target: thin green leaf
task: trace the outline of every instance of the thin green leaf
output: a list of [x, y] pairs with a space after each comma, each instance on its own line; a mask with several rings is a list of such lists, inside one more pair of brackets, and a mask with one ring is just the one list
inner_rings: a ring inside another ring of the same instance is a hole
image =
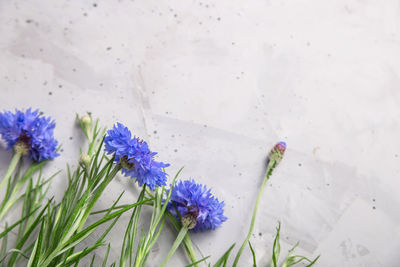
[[305, 267], [310, 267], [314, 265], [320, 257], [320, 255], [318, 256], [308, 265]]
[[93, 267], [94, 262], [95, 258], [96, 255], [94, 254], [91, 261], [90, 266], [91, 267]]
[[252, 246], [250, 241], [248, 242], [249, 246], [250, 250], [251, 250], [253, 261], [253, 266], [256, 267], [257, 267], [256, 261], [256, 257], [255, 252]]
[[102, 267], [106, 267], [107, 262], [109, 254], [110, 248], [110, 244], [108, 244], [107, 250], [104, 258], [103, 261]]
[[235, 243], [231, 245], [228, 249], [214, 265], [213, 267], [219, 267], [223, 265], [224, 266], [225, 266], [230, 254], [230, 253], [234, 247], [235, 245]]
[[280, 240], [279, 242], [280, 236], [280, 229], [281, 225], [279, 221], [278, 227], [276, 229], [277, 232], [274, 240], [273, 249], [272, 261], [270, 265], [272, 267], [278, 267], [278, 263], [280, 251]]
[[209, 256], [207, 256], [195, 262], [185, 266], [185, 267], [189, 267], [197, 265], [197, 264], [202, 262], [208, 259], [209, 258], [211, 257]]

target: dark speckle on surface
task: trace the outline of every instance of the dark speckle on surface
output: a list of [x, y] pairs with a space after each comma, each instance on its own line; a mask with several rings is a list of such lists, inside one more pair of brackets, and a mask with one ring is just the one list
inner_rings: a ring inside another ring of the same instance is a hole
[[97, 3], [93, 3], [93, 7], [97, 7]]
[[155, 130], [152, 132], [155, 134], [157, 134], [157, 131]]
[[68, 138], [71, 140], [73, 140], [73, 137], [71, 136]]
[[26, 23], [30, 24], [28, 23], [32, 23], [32, 20], [31, 19], [27, 19], [26, 22]]
[[112, 49], [112, 47], [107, 47], [107, 49], [108, 51]]
[[263, 233], [259, 232], [259, 236], [262, 236], [262, 234]]
[[89, 15], [87, 13], [83, 13], [83, 16], [87, 17]]
[[178, 150], [176, 149], [174, 149], [174, 152], [178, 152]]
[[62, 85], [58, 85], [59, 89], [60, 88], [64, 87]]
[[298, 163], [298, 166], [301, 167], [303, 165], [300, 163]]
[[374, 206], [371, 208], [375, 210], [377, 208]]
[[52, 95], [52, 92], [51, 91], [47, 94]]

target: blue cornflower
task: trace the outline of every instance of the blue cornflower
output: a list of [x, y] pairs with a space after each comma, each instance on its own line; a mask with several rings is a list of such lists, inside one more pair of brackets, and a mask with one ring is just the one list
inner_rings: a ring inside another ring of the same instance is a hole
[[164, 163], [155, 161], [153, 158], [158, 153], [154, 152], [151, 152], [146, 142], [135, 137], [132, 137], [130, 130], [121, 123], [117, 123], [112, 129], [107, 131], [107, 135], [104, 140], [105, 146], [105, 151], [109, 154], [114, 154], [116, 164], [121, 164], [122, 169], [122, 173], [136, 179], [140, 186], [144, 184], [148, 186], [151, 190], [154, 190], [156, 186], [166, 185], [167, 175], [162, 168], [168, 167], [170, 165]]
[[54, 138], [53, 133], [55, 126], [55, 122], [48, 118], [41, 116], [38, 110], [32, 111], [30, 107], [24, 112], [17, 109], [14, 113], [7, 111], [0, 113], [0, 134], [7, 144], [7, 149], [13, 148], [22, 154], [29, 154], [31, 159], [38, 162], [49, 159], [52, 159], [60, 155], [55, 152], [57, 147], [58, 142]]
[[[215, 229], [228, 219], [223, 215], [225, 202], [219, 202], [217, 198], [214, 197], [205, 185], [196, 184], [194, 180], [186, 180], [175, 184], [172, 190], [170, 202], [167, 207], [170, 212], [177, 217], [180, 216], [183, 220], [187, 215], [196, 220], [193, 230], [196, 231], [204, 231], [210, 229]], [[180, 215], [178, 216], [177, 211]]]

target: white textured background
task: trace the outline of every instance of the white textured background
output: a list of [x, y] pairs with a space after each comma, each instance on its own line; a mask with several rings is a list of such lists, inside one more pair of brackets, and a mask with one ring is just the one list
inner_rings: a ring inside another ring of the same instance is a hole
[[[221, 228], [213, 232], [193, 235], [194, 242], [205, 256], [212, 254], [212, 262], [234, 242], [242, 242], [248, 227], [251, 208], [263, 176], [265, 158], [270, 148], [279, 140], [287, 141], [288, 150], [264, 195], [252, 241], [261, 266], [269, 262], [274, 232], [278, 221], [282, 221], [282, 241], [286, 247], [300, 241], [299, 252], [309, 256], [322, 255], [317, 266], [384, 266], [400, 266], [399, 160], [400, 108], [400, 2], [396, 0], [338, 0], [332, 1], [310, 0], [278, 0], [162, 1], [152, 0], [120, 1], [24, 0], [14, 1], [0, 0], [0, 88], [1, 110], [31, 107], [38, 108], [57, 121], [56, 137], [63, 145], [63, 154], [48, 166], [48, 172], [65, 168], [66, 163], [74, 164], [83, 138], [74, 124], [75, 113], [92, 112], [107, 128], [117, 121], [127, 124], [136, 135], [148, 141], [152, 149], [159, 152], [159, 160], [171, 163], [168, 171], [171, 176], [182, 166], [186, 166], [182, 178], [192, 178], [211, 187], [215, 195], [226, 202], [226, 215], [230, 218]], [[134, 201], [137, 191], [123, 176], [114, 181], [99, 204], [100, 208], [109, 206], [122, 190], [126, 190], [126, 201]], [[148, 266], [156, 266], [164, 258], [175, 235], [169, 227], [154, 249]], [[118, 257], [125, 217], [120, 227], [111, 233], [113, 260]], [[53, 192], [59, 195], [65, 188], [65, 171], [53, 183]], [[179, 252], [169, 266], [182, 266], [189, 263]], [[2, 148], [0, 154], [2, 173], [11, 155]], [[250, 259], [248, 254], [242, 257], [241, 266], [250, 266]]]

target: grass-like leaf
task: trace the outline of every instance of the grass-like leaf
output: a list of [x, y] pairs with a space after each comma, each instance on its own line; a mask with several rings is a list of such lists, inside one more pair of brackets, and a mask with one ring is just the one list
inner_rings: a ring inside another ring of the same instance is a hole
[[185, 267], [189, 267], [194, 266], [208, 259], [209, 258], [211, 257], [209, 256], [207, 256], [197, 261], [185, 266]]
[[272, 261], [271, 262], [270, 267], [278, 267], [278, 263], [280, 252], [280, 229], [281, 225], [279, 221], [278, 227], [276, 229], [276, 234], [273, 245]]
[[250, 250], [251, 250], [253, 261], [253, 266], [256, 267], [257, 267], [256, 259], [256, 255], [254, 250], [252, 246], [250, 241], [248, 242], [249, 246]]
[[235, 245], [236, 244], [232, 244], [228, 249], [214, 265], [213, 267], [221, 267], [221, 266], [225, 267], [226, 265], [230, 254]]

